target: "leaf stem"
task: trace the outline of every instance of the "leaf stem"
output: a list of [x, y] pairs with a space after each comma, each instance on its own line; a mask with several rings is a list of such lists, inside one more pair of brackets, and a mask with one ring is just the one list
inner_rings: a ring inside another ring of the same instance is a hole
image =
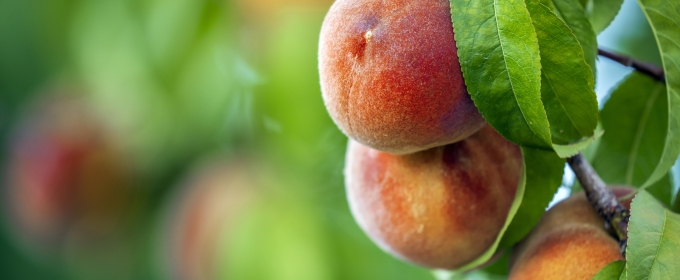
[[627, 232], [629, 216], [629, 210], [620, 204], [616, 197], [580, 152], [578, 154], [567, 159], [567, 161], [583, 188], [589, 201], [598, 214], [605, 219], [607, 227], [611, 228], [615, 232], [616, 236], [620, 242], [622, 255], [623, 253], [625, 257], [625, 251], [627, 244]]
[[640, 72], [651, 77], [660, 82], [665, 83], [665, 78], [663, 69], [651, 63], [643, 62], [639, 61], [623, 55], [614, 53], [603, 49], [598, 49], [598, 55], [608, 58], [625, 66], [631, 67]]

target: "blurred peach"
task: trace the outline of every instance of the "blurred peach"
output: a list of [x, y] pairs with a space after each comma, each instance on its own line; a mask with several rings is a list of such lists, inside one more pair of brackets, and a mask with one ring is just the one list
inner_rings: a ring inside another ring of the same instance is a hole
[[218, 266], [227, 265], [215, 263], [219, 252], [219, 244], [222, 238], [228, 238], [232, 220], [242, 214], [255, 197], [255, 176], [253, 168], [249, 165], [248, 160], [239, 161], [235, 160], [211, 160], [196, 166], [170, 200], [166, 215], [166, 223], [161, 231], [164, 236], [165, 244], [162, 249], [167, 250], [167, 265], [171, 271], [173, 279], [216, 279], [218, 272]]
[[18, 123], [13, 137], [9, 143], [9, 155], [6, 166], [7, 173], [6, 202], [9, 208], [10, 227], [14, 229], [19, 237], [35, 247], [42, 249], [47, 248], [54, 249], [62, 245], [66, 234], [70, 234], [74, 229], [95, 232], [107, 231], [117, 226], [121, 220], [129, 194], [128, 187], [131, 181], [131, 174], [124, 159], [111, 140], [105, 125], [84, 99], [60, 93], [44, 97], [31, 107], [23, 120]]

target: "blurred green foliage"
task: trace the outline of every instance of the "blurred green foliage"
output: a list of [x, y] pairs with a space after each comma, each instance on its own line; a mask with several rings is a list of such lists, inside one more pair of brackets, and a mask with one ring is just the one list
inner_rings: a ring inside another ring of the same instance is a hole
[[273, 9], [260, 9], [243, 1], [86, 1], [82, 0], [32, 1], [5, 0], [0, 3], [0, 131], [3, 147], [4, 182], [8, 182], [10, 166], [14, 164], [12, 139], [24, 119], [34, 114], [30, 105], [53, 94], [54, 88], [73, 88], [71, 95], [83, 97], [102, 118], [134, 175], [134, 182], [128, 187], [132, 193], [121, 236], [96, 242], [70, 237], [61, 242], [57, 251], [43, 251], [27, 247], [22, 233], [5, 214], [0, 241], [0, 279], [164, 279], [175, 276], [167, 261], [167, 227], [161, 226], [178, 218], [168, 210], [178, 207], [173, 195], [187, 186], [181, 182], [197, 161], [209, 157], [239, 162], [245, 155], [263, 169], [253, 176], [264, 183], [252, 184], [260, 199], [239, 214], [231, 229], [219, 233], [214, 245], [218, 279], [431, 279], [431, 271], [403, 263], [384, 253], [369, 241], [351, 217], [345, 198], [342, 173], [346, 140], [329, 118], [324, 108], [319, 86], [316, 55], [319, 29], [330, 2], [318, 3], [271, 1]]

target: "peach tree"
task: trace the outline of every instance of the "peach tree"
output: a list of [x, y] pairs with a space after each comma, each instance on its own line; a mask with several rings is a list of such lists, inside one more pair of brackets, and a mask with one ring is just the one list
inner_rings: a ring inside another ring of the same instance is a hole
[[[350, 139], [345, 173], [349, 202], [357, 222], [378, 245], [401, 259], [434, 269], [443, 269], [459, 275], [482, 268], [506, 275], [511, 279], [671, 279], [680, 275], [680, 258], [672, 254], [680, 248], [680, 205], [671, 182], [671, 169], [680, 153], [680, 1], [637, 0], [653, 31], [663, 64], [659, 67], [598, 48], [597, 35], [611, 23], [621, 7], [623, 0], [338, 0], [331, 8], [322, 27], [319, 52], [319, 68], [324, 101], [332, 118]], [[599, 106], [594, 92], [598, 56], [636, 69], [614, 88], [604, 106]], [[585, 195], [578, 193], [546, 212], [548, 205], [562, 182], [565, 162], [573, 171]], [[522, 157], [513, 165], [511, 151], [516, 146]], [[483, 145], [496, 134], [506, 139]], [[628, 186], [616, 189], [610, 185]]]

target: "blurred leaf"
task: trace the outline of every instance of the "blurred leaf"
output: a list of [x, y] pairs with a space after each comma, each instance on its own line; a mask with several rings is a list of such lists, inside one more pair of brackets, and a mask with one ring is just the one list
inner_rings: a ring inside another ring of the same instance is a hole
[[464, 79], [473, 101], [487, 121], [504, 137], [517, 144], [524, 146], [547, 149], [551, 147], [550, 126], [540, 95], [541, 77], [538, 41], [529, 14], [523, 1], [519, 0], [498, 1], [488, 0], [471, 1], [467, 0], [450, 0], [452, 17], [457, 48]]
[[586, 9], [588, 17], [592, 25], [594, 31], [599, 34], [602, 31], [612, 22], [620, 10], [624, 0], [589, 0], [592, 2], [592, 6], [586, 4]]
[[585, 13], [584, 7], [576, 0], [554, 0], [552, 1], [557, 12], [569, 27], [578, 40], [582, 49], [583, 54], [588, 65], [591, 69], [593, 73], [593, 76], [596, 76], [596, 62], [598, 51], [598, 45], [596, 35]]
[[503, 236], [499, 247], [504, 248], [510, 247], [523, 238], [535, 225], [539, 220], [561, 184], [564, 171], [565, 160], [557, 157], [554, 152], [528, 148], [522, 148], [526, 171], [526, 184], [524, 193], [521, 204], [508, 228]]
[[206, 1], [190, 1], [184, 0], [176, 1], [150, 0], [148, 12], [144, 19], [145, 34], [147, 37], [150, 55], [159, 66], [159, 71], [166, 72], [174, 72], [179, 67], [181, 67], [180, 61], [185, 59], [186, 54], [198, 40], [197, 36], [200, 30], [199, 25], [203, 17], [201, 13], [206, 5]]
[[265, 45], [262, 56], [266, 61], [266, 65], [262, 65], [262, 74], [266, 81], [263, 86], [258, 89], [256, 102], [266, 121], [267, 129], [264, 133], [269, 144], [278, 151], [286, 153], [283, 157], [298, 164], [316, 165], [319, 152], [313, 148], [325, 145], [322, 135], [327, 132], [338, 131], [337, 126], [332, 122], [324, 105], [319, 85], [318, 61], [316, 55], [318, 49], [319, 29], [324, 17], [323, 11], [312, 10], [296, 11], [291, 10], [279, 15], [276, 28], [271, 31], [270, 44]]
[[[551, 133], [553, 142], [563, 145], [573, 143], [584, 137], [592, 136], [597, 123], [598, 106], [594, 90], [594, 78], [590, 68], [584, 59], [583, 51], [577, 39], [566, 24], [561, 20], [547, 7], [533, 0], [527, 1], [527, 3], [537, 35], [541, 57], [542, 73], [541, 88], [542, 98], [550, 124]], [[583, 149], [588, 145], [574, 146], [574, 155], [577, 151], [576, 147]], [[582, 142], [589, 143], [593, 141], [586, 139]]]
[[627, 265], [627, 276], [631, 279], [672, 279], [680, 275], [680, 257], [676, 255], [680, 247], [680, 216], [667, 210], [646, 191], [640, 191], [632, 201], [628, 237], [628, 246], [626, 251]]
[[678, 197], [680, 194], [680, 189], [677, 194], [676, 192], [675, 198], [673, 204], [671, 208], [671, 212], [672, 211], [676, 213], [680, 213], [680, 198]]
[[476, 270], [468, 272], [462, 273], [454, 272], [443, 270], [434, 270], [433, 273], [434, 279], [439, 280], [502, 280], [507, 279], [507, 276], [503, 275], [492, 274], [482, 270]]
[[611, 263], [606, 266], [591, 279], [593, 280], [616, 280], [622, 277], [625, 267], [626, 263], [625, 261], [619, 260], [620, 261], [615, 261]]
[[[324, 245], [326, 237], [320, 227], [317, 207], [302, 195], [289, 192], [265, 200], [252, 207], [233, 220], [225, 232], [221, 234], [222, 239], [217, 243], [217, 261], [223, 265], [216, 266], [221, 279], [250, 279], [313, 280], [332, 279], [330, 256]], [[290, 184], [295, 182], [285, 181], [278, 184]]]
[[[664, 85], [646, 76], [634, 72], [625, 79], [614, 91], [602, 110], [601, 115], [602, 126], [605, 131], [593, 160], [593, 165], [603, 179], [610, 184], [620, 184], [641, 187], [645, 187], [659, 179], [650, 177], [664, 164], [664, 159], [671, 148], [664, 148], [669, 133], [668, 128], [668, 106]], [[670, 169], [670, 164], [664, 174]]]
[[[68, 29], [63, 20], [68, 14], [68, 9], [64, 9], [64, 5], [55, 1], [30, 1], [0, 1], [0, 145], [5, 144], [6, 139], [5, 135], [19, 114], [23, 104], [32, 97], [39, 93], [38, 89], [49, 79], [52, 71], [63, 68], [63, 62], [67, 59], [66, 36]], [[0, 153], [0, 158], [4, 152], [4, 148]]]
[[585, 149], [582, 152], [583, 156], [584, 155], [591, 163], [593, 159], [601, 141], [601, 137], [604, 133], [604, 131], [602, 127], [601, 121], [599, 121], [596, 130], [594, 137], [595, 138], [591, 144]]
[[7, 222], [0, 225], [0, 279], [69, 279], [65, 270], [61, 263], [55, 261], [51, 258], [23, 248], [19, 245], [21, 241], [14, 236], [10, 236], [10, 226]]
[[666, 207], [670, 207], [672, 198], [673, 184], [671, 175], [671, 171], [663, 177], [658, 181], [646, 188], [647, 191], [658, 200]]
[[505, 250], [507, 251], [501, 252], [502, 256], [491, 264], [481, 269], [483, 271], [489, 273], [487, 274], [496, 275], [508, 275], [509, 271], [509, 264], [510, 254], [509, 250]]
[[661, 159], [648, 180], [643, 184], [645, 186], [649, 185], [659, 179], [670, 169], [677, 159], [680, 152], [680, 42], [676, 41], [680, 34], [680, 1], [656, 0], [638, 0], [639, 3], [653, 30], [662, 58], [667, 88], [667, 92], [663, 97], [668, 104], [666, 109], [668, 116], [665, 140]]
[[79, 7], [72, 25], [75, 68], [90, 91], [91, 97], [117, 130], [121, 142], [130, 149], [137, 167], [150, 174], [161, 174], [183, 164], [189, 159], [208, 150], [227, 147], [242, 138], [247, 138], [252, 130], [252, 88], [258, 81], [254, 72], [236, 51], [236, 43], [229, 20], [231, 15], [221, 2], [181, 0], [169, 4], [162, 1], [153, 0], [140, 12], [124, 1], [105, 2], [85, 2]]

